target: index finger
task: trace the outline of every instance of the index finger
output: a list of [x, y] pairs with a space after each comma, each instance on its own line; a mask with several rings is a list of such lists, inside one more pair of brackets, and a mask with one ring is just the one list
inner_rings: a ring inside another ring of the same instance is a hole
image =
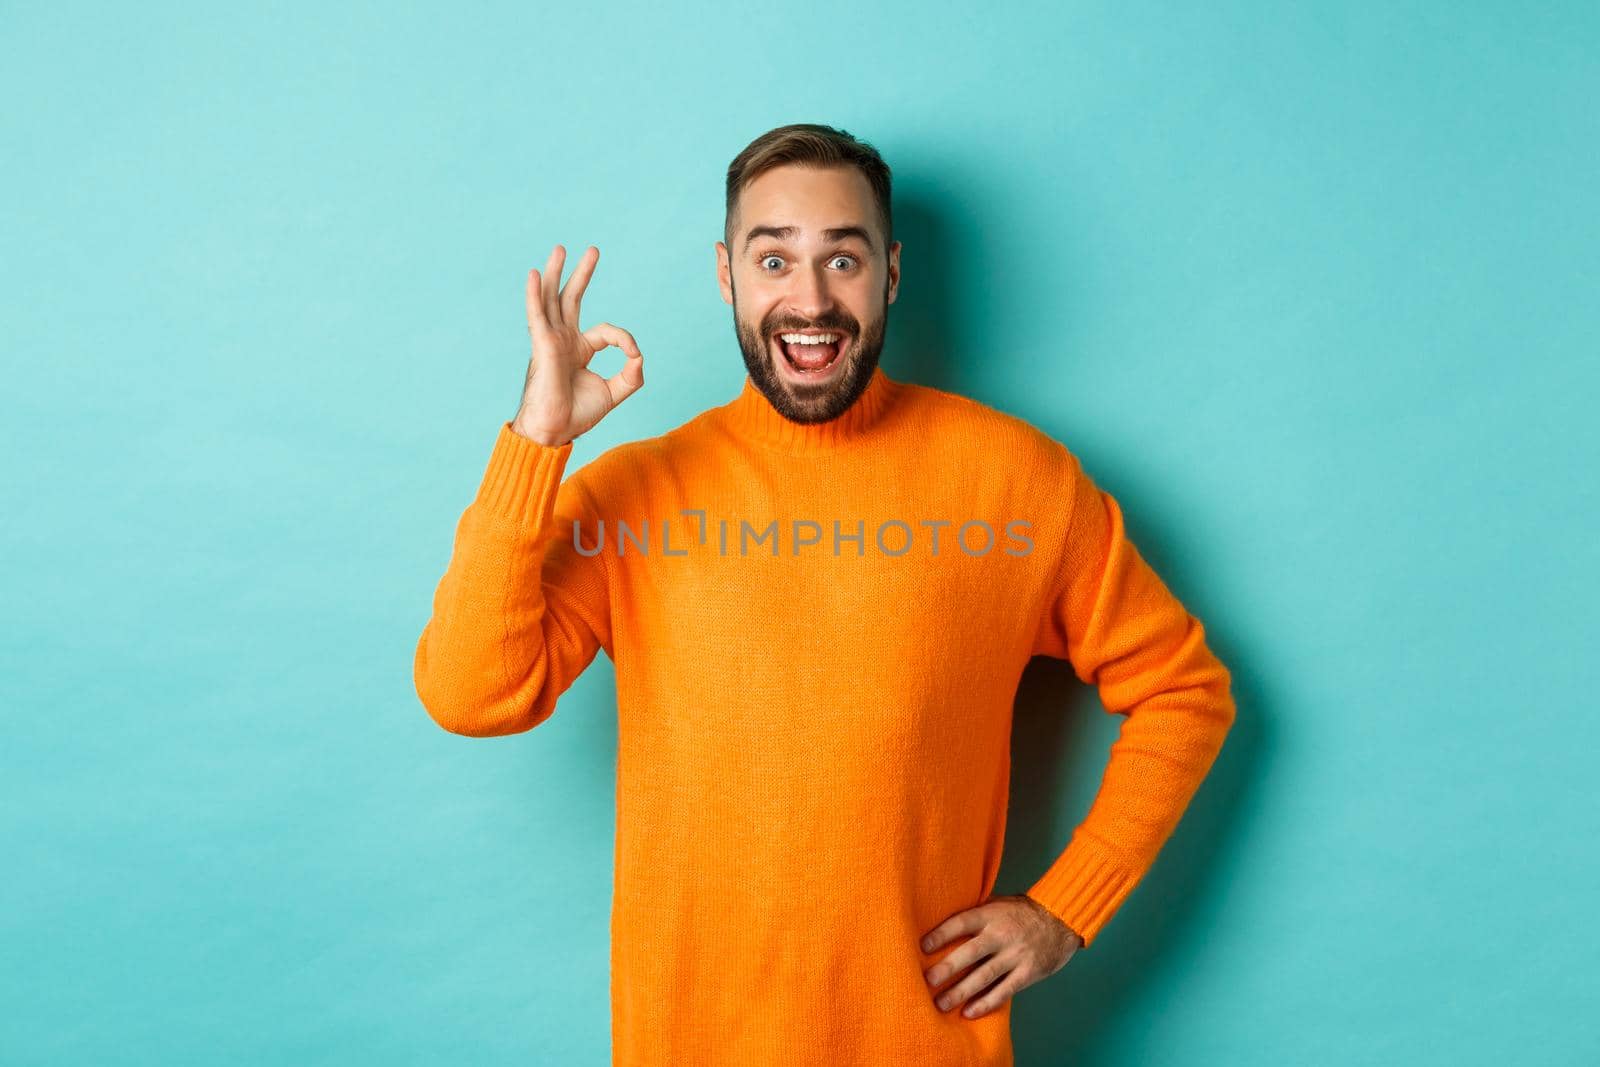
[[985, 925], [984, 916], [976, 909], [966, 909], [949, 917], [925, 934], [920, 943], [920, 947], [925, 954], [930, 954], [962, 934], [975, 933]]

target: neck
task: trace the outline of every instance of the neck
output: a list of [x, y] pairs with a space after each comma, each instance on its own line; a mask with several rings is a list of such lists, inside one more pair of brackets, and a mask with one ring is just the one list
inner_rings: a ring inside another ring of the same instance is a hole
[[847, 448], [871, 435], [881, 424], [885, 413], [899, 392], [901, 383], [889, 378], [880, 365], [875, 367], [865, 389], [846, 410], [834, 418], [823, 422], [803, 423], [792, 421], [777, 410], [747, 373], [738, 395], [721, 409], [727, 422], [740, 437], [770, 449], [797, 454], [811, 454]]

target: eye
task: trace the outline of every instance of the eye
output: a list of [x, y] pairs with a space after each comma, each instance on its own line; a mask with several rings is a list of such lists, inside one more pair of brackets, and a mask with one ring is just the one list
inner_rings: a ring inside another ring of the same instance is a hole
[[[780, 269], [776, 266], [768, 266], [769, 262], [777, 261], [780, 265], [783, 261], [783, 257], [775, 253], [770, 253], [760, 257], [757, 262], [761, 269], [771, 272]], [[858, 265], [858, 258], [852, 254], [842, 253], [836, 255], [830, 259], [829, 263], [837, 263], [842, 259], [847, 265], [840, 269], [849, 270]]]

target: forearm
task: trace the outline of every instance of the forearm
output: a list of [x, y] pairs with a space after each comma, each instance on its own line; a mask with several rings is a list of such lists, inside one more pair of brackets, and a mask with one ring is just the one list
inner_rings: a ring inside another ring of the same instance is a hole
[[1098, 933], [1153, 864], [1215, 760], [1236, 714], [1227, 671], [1212, 655], [1201, 650], [1214, 666], [1203, 670], [1205, 678], [1192, 685], [1154, 695], [1127, 714], [1118, 738], [1113, 744], [1099, 790], [1065, 850], [1027, 892], [1042, 903], [1089, 943]]
[[571, 537], [570, 523], [557, 520], [555, 502], [570, 447], [548, 447], [519, 437], [503, 427], [476, 496], [458, 521], [451, 559], [433, 597], [432, 613], [415, 648], [414, 675], [418, 695], [432, 718], [448, 731], [470, 736], [496, 736], [524, 731], [548, 719], [559, 697], [592, 658], [602, 629], [604, 584], [594, 578], [601, 560], [583, 561], [560, 538]]

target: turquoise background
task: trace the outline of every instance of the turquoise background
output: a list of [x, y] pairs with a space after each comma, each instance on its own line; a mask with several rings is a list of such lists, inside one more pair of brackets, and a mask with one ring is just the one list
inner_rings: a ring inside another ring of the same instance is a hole
[[[0, 15], [0, 286], [6, 351], [0, 769], [0, 1062], [35, 1063], [608, 1063], [607, 943], [613, 821], [614, 687], [603, 655], [535, 732], [487, 741], [442, 733], [416, 700], [411, 658], [460, 515], [519, 396], [527, 357], [522, 281], [556, 242], [603, 251], [584, 312], [633, 330], [647, 356], [647, 386], [575, 447], [574, 467], [614, 443], [656, 434], [735, 394], [744, 371], [713, 271], [727, 162], [759, 132], [789, 121], [826, 121], [874, 142], [894, 168], [904, 273], [885, 368], [1019, 414], [1068, 444], [1125, 508], [1134, 541], [1198, 616], [1235, 676], [1240, 720], [1177, 835], [1097, 944], [1014, 1002], [1018, 1064], [1597, 1063], [1596, 628], [1600, 239], [1600, 10], [1591, 4], [822, 5], [587, 5], [285, 5], [254, 12], [183, 5], [8, 5]], [[999, 891], [1020, 892], [1057, 853], [1090, 800], [1117, 724], [1062, 663], [1035, 661], [1019, 696], [1010, 839]]]

